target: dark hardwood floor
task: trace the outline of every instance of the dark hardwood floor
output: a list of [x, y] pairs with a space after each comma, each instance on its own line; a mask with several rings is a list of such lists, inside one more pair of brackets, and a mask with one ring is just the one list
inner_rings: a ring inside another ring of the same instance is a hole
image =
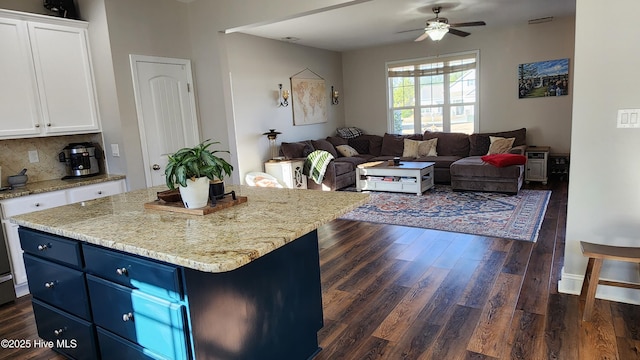
[[[593, 322], [581, 322], [579, 297], [557, 293], [557, 283], [563, 262], [567, 196], [567, 183], [553, 182], [546, 186], [532, 185], [528, 188], [550, 188], [553, 193], [536, 243], [388, 225], [338, 220], [319, 228], [321, 269], [325, 325], [318, 335], [323, 349], [315, 359], [562, 359], [640, 359], [640, 306], [596, 300]], [[12, 304], [0, 307], [0, 338], [33, 339], [37, 336], [29, 299], [25, 297]], [[60, 359], [50, 350], [14, 350], [0, 349], [0, 359]]]

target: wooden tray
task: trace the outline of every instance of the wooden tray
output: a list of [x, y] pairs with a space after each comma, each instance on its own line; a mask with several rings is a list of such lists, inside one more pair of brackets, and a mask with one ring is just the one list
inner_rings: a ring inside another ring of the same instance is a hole
[[192, 209], [185, 208], [182, 201], [172, 202], [166, 202], [162, 200], [157, 200], [150, 202], [144, 204], [144, 208], [149, 209], [167, 211], [198, 215], [205, 215], [227, 208], [243, 203], [247, 202], [247, 197], [243, 196], [236, 196], [236, 200], [233, 200], [231, 196], [225, 196], [225, 197], [216, 201], [216, 207], [210, 207], [211, 202], [208, 203], [209, 205], [205, 207]]

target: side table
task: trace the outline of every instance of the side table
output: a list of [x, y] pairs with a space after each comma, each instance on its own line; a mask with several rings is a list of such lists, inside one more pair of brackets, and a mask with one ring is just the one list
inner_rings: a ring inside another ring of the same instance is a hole
[[307, 189], [307, 178], [303, 173], [304, 159], [290, 159], [292, 160], [270, 161], [265, 163], [265, 172], [268, 174], [273, 176], [279, 180], [285, 187], [293, 189]]
[[550, 148], [549, 146], [529, 146], [525, 151], [525, 155], [527, 159], [525, 174], [525, 181], [527, 184], [531, 181], [539, 181], [546, 185], [548, 180], [547, 171], [547, 167]]

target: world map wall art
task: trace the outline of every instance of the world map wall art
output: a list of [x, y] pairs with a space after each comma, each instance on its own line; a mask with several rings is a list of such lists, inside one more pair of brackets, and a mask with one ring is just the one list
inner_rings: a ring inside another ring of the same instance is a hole
[[520, 64], [518, 68], [518, 77], [519, 81], [518, 94], [519, 98], [531, 98], [540, 97], [561, 96], [568, 95], [569, 91], [569, 58], [562, 59]]
[[321, 77], [309, 69], [305, 69], [291, 77], [291, 91], [293, 115], [293, 121], [294, 125], [307, 125], [327, 122], [327, 98], [325, 80]]

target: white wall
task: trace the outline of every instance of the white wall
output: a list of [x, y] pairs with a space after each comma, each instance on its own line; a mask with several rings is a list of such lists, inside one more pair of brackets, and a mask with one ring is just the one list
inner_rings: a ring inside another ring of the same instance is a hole
[[538, 61], [566, 58], [570, 58], [570, 72], [572, 74], [574, 45], [574, 18], [560, 18], [548, 23], [492, 30], [483, 28], [470, 28], [471, 35], [465, 38], [448, 35], [441, 42], [434, 42], [428, 39], [418, 43], [412, 42], [348, 51], [343, 54], [345, 121], [347, 125], [360, 127], [373, 134], [383, 134], [387, 129], [386, 64], [390, 61], [428, 57], [472, 50], [480, 50], [480, 104], [480, 132], [512, 130], [526, 126], [528, 143], [535, 145], [549, 145], [554, 153], [569, 153], [570, 140], [572, 95], [548, 98], [519, 99], [517, 92], [518, 87], [517, 68], [519, 64]]
[[54, 16], [57, 14], [44, 8], [42, 0], [0, 0], [0, 8], [3, 9], [19, 11], [27, 12], [37, 14], [50, 15]]
[[[636, 0], [620, 0], [616, 2], [616, 20], [608, 23], [606, 32], [594, 25], [602, 22], [602, 6], [592, 1], [578, 0], [576, 18], [575, 82], [574, 93], [570, 180], [566, 236], [565, 263], [559, 288], [561, 292], [579, 293], [587, 261], [580, 252], [579, 241], [583, 241], [615, 245], [640, 247], [640, 166], [634, 155], [640, 154], [640, 129], [616, 129], [616, 115], [619, 108], [640, 108], [640, 99], [637, 86], [640, 81], [640, 68], [637, 60], [640, 56], [640, 48], [631, 40], [640, 37], [640, 28], [635, 26], [636, 14], [640, 12], [640, 3]], [[638, 266], [619, 262], [605, 262], [603, 277], [640, 283]], [[599, 286], [598, 297], [640, 304], [640, 291], [612, 288]]]
[[212, 138], [221, 142], [220, 148], [232, 151], [231, 162], [234, 166], [233, 183], [240, 183], [248, 171], [263, 171], [263, 162], [269, 158], [267, 138], [260, 134], [272, 128], [284, 133], [278, 137], [278, 142], [322, 138], [334, 133], [336, 126], [344, 124], [342, 106], [329, 108], [329, 121], [323, 125], [292, 126], [291, 105], [287, 108], [275, 107], [275, 91], [279, 82], [288, 90], [289, 77], [307, 67], [324, 77], [328, 86], [334, 85], [341, 89], [341, 70], [340, 55], [336, 53], [269, 40], [237, 33], [225, 35], [220, 32], [225, 29], [261, 22], [276, 18], [281, 19], [320, 7], [334, 5], [345, 1], [304, 1], [281, 0], [253, 4], [249, 7], [242, 3], [230, 0], [220, 1], [197, 0], [189, 4], [189, 19], [199, 108], [202, 133], [204, 138]]
[[[127, 152], [123, 152], [120, 157], [113, 157], [110, 148], [110, 144], [117, 144], [124, 150], [122, 127], [120, 120], [119, 108], [111, 50], [104, 0], [82, 0], [82, 18], [90, 19], [88, 33], [90, 44], [90, 49], [98, 99], [98, 106], [100, 113], [103, 134], [105, 155], [109, 173], [116, 174], [127, 174]], [[128, 189], [132, 179], [126, 178]]]
[[120, 130], [113, 133], [106, 127], [104, 133], [107, 145], [117, 140], [120, 145], [121, 156], [126, 156], [126, 173], [130, 189], [137, 189], [146, 187], [138, 125], [129, 59], [129, 54], [170, 57], [175, 58], [190, 58], [191, 54], [189, 34], [187, 5], [173, 0], [103, 0], [105, 5], [112, 59], [120, 118]]
[[307, 68], [324, 78], [327, 89], [327, 102], [329, 102], [330, 85], [334, 85], [338, 89], [342, 88], [341, 53], [312, 48], [241, 34], [226, 35], [225, 39], [233, 92], [233, 109], [239, 166], [237, 170], [242, 180], [247, 172], [256, 171], [264, 171], [263, 164], [270, 156], [267, 137], [261, 134], [273, 129], [283, 133], [277, 137], [278, 143], [322, 138], [335, 134], [335, 129], [345, 124], [341, 105], [333, 106], [327, 103], [327, 115], [328, 119], [326, 123], [300, 126], [293, 126], [293, 115], [291, 101], [288, 107], [277, 107], [277, 85], [281, 83], [284, 89], [291, 90], [290, 77]]

